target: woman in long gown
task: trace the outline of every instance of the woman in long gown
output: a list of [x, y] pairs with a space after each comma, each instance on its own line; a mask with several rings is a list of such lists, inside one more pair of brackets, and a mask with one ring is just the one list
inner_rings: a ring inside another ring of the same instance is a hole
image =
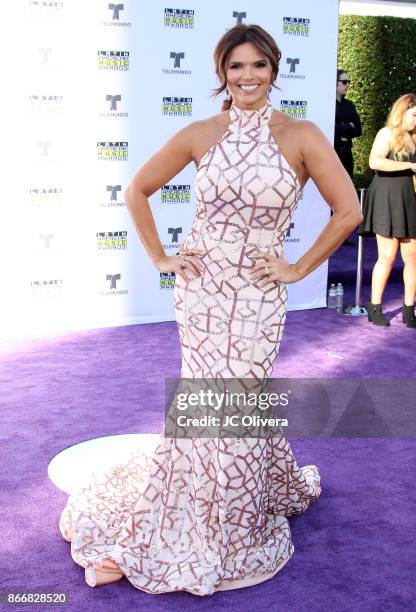
[[[274, 40], [260, 27], [241, 24], [226, 32], [215, 49], [216, 68], [221, 84], [216, 93], [230, 91], [225, 111], [204, 121], [195, 121], [176, 134], [135, 174], [126, 192], [126, 202], [146, 251], [160, 272], [176, 273], [174, 300], [182, 354], [181, 379], [255, 379], [261, 382], [270, 377], [284, 328], [287, 302], [287, 284], [299, 281], [325, 261], [340, 245], [362, 219], [355, 190], [331, 145], [314, 123], [296, 120], [272, 108], [267, 96], [278, 74], [280, 52]], [[198, 595], [249, 586], [269, 579], [285, 565], [294, 551], [287, 517], [304, 512], [321, 494], [320, 475], [316, 465], [298, 466], [286, 437], [261, 438], [197, 437], [176, 439], [162, 434], [152, 455], [136, 450], [125, 465], [118, 465], [70, 497], [59, 522], [62, 534], [71, 544], [72, 559], [85, 569], [85, 578], [90, 587], [115, 581], [125, 576], [137, 588], [153, 594], [182, 590]], [[177, 255], [166, 256], [158, 236], [147, 198], [194, 160], [197, 167], [196, 181], [197, 209], [193, 224]], [[283, 256], [283, 243], [302, 188], [310, 176], [334, 213], [316, 241], [298, 262], [290, 265]]]

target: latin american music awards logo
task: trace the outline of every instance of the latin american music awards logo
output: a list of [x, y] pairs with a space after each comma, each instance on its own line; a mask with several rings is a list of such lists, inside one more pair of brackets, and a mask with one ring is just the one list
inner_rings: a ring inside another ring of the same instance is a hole
[[122, 196], [122, 188], [120, 183], [115, 185], [105, 185], [105, 191], [108, 196], [104, 199], [99, 201], [98, 206], [101, 208], [112, 208], [125, 207], [126, 205], [124, 200]]
[[96, 232], [96, 245], [98, 250], [127, 250], [127, 231], [111, 231], [107, 232]]
[[306, 18], [290, 17], [283, 17], [283, 34], [304, 37], [308, 37], [310, 32], [310, 19]]
[[103, 161], [128, 161], [128, 142], [123, 141], [117, 142], [102, 141], [97, 143], [96, 147], [97, 155], [97, 159]]
[[56, 298], [62, 296], [63, 283], [63, 279], [44, 279], [40, 280], [33, 280], [30, 282], [31, 292], [32, 296], [36, 298]]
[[169, 273], [160, 272], [160, 289], [173, 289], [175, 285], [175, 282], [176, 276], [174, 272], [167, 272]]
[[163, 97], [162, 104], [162, 114], [170, 116], [192, 116], [192, 98], [186, 97]]
[[169, 27], [187, 29], [194, 29], [194, 10], [180, 9], [164, 8], [164, 23], [165, 27]]
[[109, 51], [101, 50], [97, 52], [97, 66], [100, 70], [119, 71], [125, 71], [129, 70], [129, 51]]
[[107, 284], [107, 289], [100, 289], [98, 292], [100, 296], [105, 297], [121, 295], [125, 295], [129, 293], [127, 289], [121, 289], [118, 283], [121, 279], [121, 273], [115, 274], [105, 274], [105, 280]]
[[190, 203], [190, 197], [191, 185], [173, 185], [164, 185], [161, 190], [161, 203], [163, 204]]
[[34, 186], [29, 188], [29, 203], [34, 206], [39, 207], [57, 207], [63, 204], [63, 191], [62, 187], [50, 186]]
[[30, 95], [28, 98], [30, 110], [35, 113], [40, 113], [51, 114], [56, 113], [62, 110], [63, 102], [63, 96], [49, 95]]
[[28, 15], [33, 18], [38, 17], [42, 19], [49, 19], [58, 18], [62, 17], [64, 6], [64, 2], [56, 0], [30, 0], [27, 5], [29, 10]]
[[128, 118], [128, 112], [123, 112], [119, 109], [122, 103], [122, 98], [121, 94], [106, 94], [105, 97], [103, 95], [103, 103], [105, 101], [107, 108], [107, 112], [99, 112], [98, 115], [99, 117], [105, 119], [110, 118]]
[[131, 23], [128, 21], [120, 21], [124, 14], [125, 7], [125, 3], [109, 3], [107, 5], [108, 15], [111, 15], [110, 20], [105, 20], [101, 21], [101, 26], [107, 27], [122, 28], [127, 28], [131, 27]]
[[[179, 236], [182, 232], [182, 227], [168, 227], [168, 234], [172, 236], [170, 244], [164, 244], [163, 247], [165, 249], [173, 249], [177, 250], [179, 243]], [[160, 289], [174, 289], [176, 276], [174, 272], [164, 273], [160, 271]]]
[[305, 119], [307, 115], [307, 101], [299, 100], [281, 100], [280, 105], [280, 110], [295, 118], [300, 119]]

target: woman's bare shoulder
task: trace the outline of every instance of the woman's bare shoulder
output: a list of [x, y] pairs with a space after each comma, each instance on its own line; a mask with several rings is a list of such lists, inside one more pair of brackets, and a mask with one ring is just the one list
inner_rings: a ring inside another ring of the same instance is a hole
[[291, 117], [286, 113], [283, 112], [276, 109], [273, 109], [273, 111], [271, 119], [269, 123], [269, 127], [280, 126], [282, 127], [287, 126], [291, 123], [296, 120]]
[[378, 137], [378, 139], [382, 139], [388, 141], [392, 138], [393, 134], [393, 132], [392, 128], [388, 126], [384, 126], [384, 127], [380, 129], [377, 133], [376, 137]]
[[192, 122], [189, 126], [189, 136], [190, 146], [192, 150], [192, 156], [196, 164], [199, 165], [199, 163], [204, 154], [209, 150], [214, 143], [218, 141], [227, 130], [229, 123], [229, 113], [226, 111], [204, 119]]
[[194, 134], [198, 135], [198, 134], [211, 132], [227, 126], [229, 122], [229, 111], [225, 111], [218, 114], [209, 117], [204, 119], [198, 120], [191, 122], [188, 126], [189, 130]]
[[308, 120], [294, 118], [284, 112], [274, 109], [273, 112], [272, 118], [269, 124], [270, 128], [290, 133], [292, 135], [311, 133], [319, 129], [317, 125]]
[[224, 112], [204, 119], [192, 121], [175, 133], [173, 135], [170, 140], [176, 146], [192, 149], [197, 146], [199, 141], [209, 140], [211, 135], [215, 135], [226, 128], [228, 124], [228, 112]]
[[302, 145], [309, 143], [327, 140], [320, 128], [312, 121], [304, 119], [299, 119], [292, 117], [285, 113], [280, 111], [274, 110], [270, 124], [269, 124], [271, 131], [288, 142], [290, 147], [296, 150], [302, 148]]

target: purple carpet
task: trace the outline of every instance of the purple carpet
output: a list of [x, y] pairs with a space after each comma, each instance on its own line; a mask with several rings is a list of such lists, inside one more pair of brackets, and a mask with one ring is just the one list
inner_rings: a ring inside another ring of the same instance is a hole
[[[127, 580], [91, 589], [84, 581], [84, 570], [70, 559], [70, 546], [58, 532], [58, 519], [67, 497], [48, 480], [47, 467], [53, 456], [65, 448], [88, 439], [122, 433], [162, 431], [164, 378], [179, 375], [180, 354], [175, 321], [66, 334], [51, 339], [3, 340], [0, 379], [3, 384], [1, 420], [3, 459], [0, 465], [2, 498], [5, 510], [1, 543], [2, 566], [0, 590], [30, 590], [69, 593], [70, 605], [54, 607], [63, 610], [135, 610], [145, 606], [150, 610], [255, 610], [304, 611], [415, 610], [416, 560], [414, 541], [416, 443], [414, 439], [362, 438], [314, 438], [290, 440], [299, 465], [316, 463], [322, 475], [322, 496], [304, 515], [290, 518], [295, 554], [286, 566], [272, 579], [257, 586], [201, 598], [182, 592], [154, 596], [135, 589]], [[397, 262], [385, 295], [385, 313], [392, 321], [389, 329], [369, 325], [365, 318], [354, 318], [323, 309], [289, 312], [279, 356], [275, 364], [274, 376], [294, 378], [413, 378], [416, 331], [406, 328], [399, 317], [402, 300], [401, 259]], [[343, 246], [330, 261], [329, 281], [345, 284], [345, 305], [353, 304], [356, 248]], [[375, 258], [374, 240], [367, 239], [363, 302], [368, 301], [370, 272]]]

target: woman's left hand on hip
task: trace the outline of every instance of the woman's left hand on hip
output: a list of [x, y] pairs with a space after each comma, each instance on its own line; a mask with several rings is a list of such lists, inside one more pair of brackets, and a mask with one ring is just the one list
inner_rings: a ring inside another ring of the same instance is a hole
[[249, 273], [250, 279], [253, 281], [260, 281], [256, 283], [259, 287], [265, 286], [270, 282], [282, 282], [288, 284], [298, 282], [302, 278], [300, 274], [296, 269], [295, 264], [289, 264], [283, 256], [277, 257], [268, 253], [263, 253], [259, 251], [249, 257], [255, 261], [255, 264]]

